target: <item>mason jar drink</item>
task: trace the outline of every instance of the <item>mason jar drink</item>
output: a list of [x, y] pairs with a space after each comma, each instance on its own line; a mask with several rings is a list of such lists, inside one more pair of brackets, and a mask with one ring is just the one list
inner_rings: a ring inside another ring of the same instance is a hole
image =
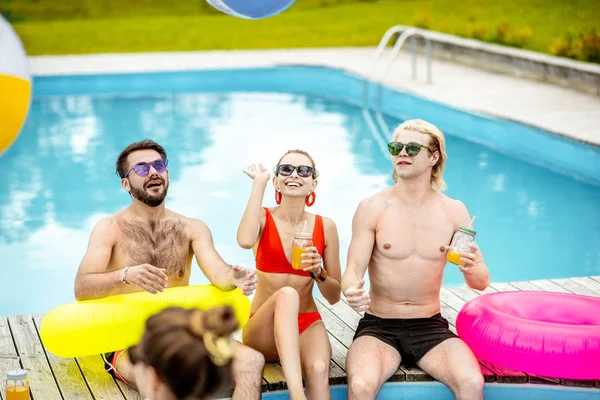
[[7, 372], [6, 381], [5, 388], [6, 386], [5, 396], [5, 400], [30, 400], [30, 390], [26, 370], [12, 370]]
[[302, 254], [309, 251], [305, 249], [309, 247], [313, 247], [312, 233], [308, 232], [296, 232], [295, 235], [292, 250], [292, 266], [294, 269], [301, 270], [310, 266], [307, 264], [302, 264]]
[[475, 231], [464, 227], [459, 227], [454, 233], [450, 244], [450, 248], [447, 253], [447, 261], [454, 264], [459, 265], [463, 265], [460, 260], [461, 258], [461, 253], [470, 251], [469, 244], [474, 240], [476, 233]]

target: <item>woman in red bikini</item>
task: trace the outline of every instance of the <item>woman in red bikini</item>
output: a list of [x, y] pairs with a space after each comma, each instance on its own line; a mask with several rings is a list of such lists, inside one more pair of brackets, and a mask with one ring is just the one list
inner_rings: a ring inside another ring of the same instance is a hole
[[[243, 331], [243, 343], [261, 352], [268, 361], [281, 361], [291, 400], [304, 399], [329, 399], [329, 368], [331, 356], [331, 344], [312, 295], [315, 281], [320, 291], [331, 305], [339, 301], [341, 273], [339, 254], [339, 242], [336, 225], [332, 220], [305, 211], [305, 207], [314, 205], [317, 172], [313, 160], [306, 152], [299, 150], [289, 150], [278, 162], [273, 180], [276, 201], [279, 206], [270, 209], [261, 207], [265, 190], [271, 175], [261, 164], [249, 166], [244, 172], [254, 180], [251, 195], [238, 229], [237, 240], [241, 247], [248, 249], [254, 248], [258, 281], [251, 309], [251, 317]], [[303, 255], [304, 269], [293, 269], [290, 261], [295, 232], [302, 232], [306, 221], [307, 232], [313, 232], [313, 250]], [[302, 381], [303, 375], [306, 383], [306, 396]]]

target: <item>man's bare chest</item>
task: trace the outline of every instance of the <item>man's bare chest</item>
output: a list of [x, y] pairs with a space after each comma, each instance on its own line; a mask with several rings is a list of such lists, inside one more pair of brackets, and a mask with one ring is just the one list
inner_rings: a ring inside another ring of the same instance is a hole
[[376, 250], [386, 257], [401, 260], [413, 256], [425, 259], [435, 260], [440, 257], [440, 247], [448, 244], [453, 234], [453, 223], [441, 213], [434, 215], [411, 214], [406, 212], [387, 212], [379, 221], [375, 235], [375, 244]]
[[176, 220], [167, 220], [150, 222], [130, 221], [120, 223], [120, 235], [116, 250], [117, 256], [129, 265], [149, 264], [158, 268], [166, 268], [168, 276], [177, 276], [182, 277], [190, 257], [190, 240], [186, 232], [183, 222]]

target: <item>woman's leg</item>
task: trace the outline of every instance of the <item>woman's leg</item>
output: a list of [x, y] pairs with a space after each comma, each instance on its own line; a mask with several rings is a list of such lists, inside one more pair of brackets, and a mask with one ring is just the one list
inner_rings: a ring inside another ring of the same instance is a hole
[[245, 326], [242, 335], [243, 343], [261, 352], [265, 357], [266, 361], [275, 361], [279, 359], [282, 365], [291, 400], [305, 399], [302, 380], [300, 357], [298, 327], [299, 296], [297, 291], [290, 287], [284, 287], [277, 291], [261, 306]]
[[312, 400], [330, 400], [329, 377], [329, 370], [332, 352], [331, 345], [324, 325], [322, 321], [317, 321], [305, 330], [300, 336], [300, 350], [302, 367], [306, 384], [306, 388], [307, 396]]

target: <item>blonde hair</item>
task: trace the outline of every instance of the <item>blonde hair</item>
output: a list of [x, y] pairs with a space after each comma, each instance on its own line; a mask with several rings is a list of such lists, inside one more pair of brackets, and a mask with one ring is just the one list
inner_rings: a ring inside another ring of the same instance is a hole
[[[393, 134], [392, 141], [397, 141], [397, 140], [401, 132], [408, 131], [417, 132], [427, 134], [430, 138], [428, 146], [432, 154], [437, 151], [439, 152], [440, 156], [435, 165], [433, 166], [431, 178], [431, 185], [434, 190], [443, 191], [447, 186], [442, 176], [447, 158], [445, 147], [445, 139], [443, 133], [434, 125], [423, 120], [417, 119], [405, 121], [396, 128]], [[398, 179], [398, 177], [395, 170], [392, 175], [395, 183]]]

